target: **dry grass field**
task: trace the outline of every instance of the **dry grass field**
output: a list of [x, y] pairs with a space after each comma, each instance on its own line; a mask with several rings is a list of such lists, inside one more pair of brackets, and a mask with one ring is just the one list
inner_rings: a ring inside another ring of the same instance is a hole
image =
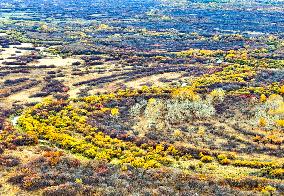
[[282, 1], [213, 1], [137, 0], [72, 1], [68, 0], [52, 1], [33, 0], [15, 1], [0, 0], [0, 195], [35, 195], [54, 196], [95, 195], [284, 195], [284, 33], [283, 15], [284, 5]]

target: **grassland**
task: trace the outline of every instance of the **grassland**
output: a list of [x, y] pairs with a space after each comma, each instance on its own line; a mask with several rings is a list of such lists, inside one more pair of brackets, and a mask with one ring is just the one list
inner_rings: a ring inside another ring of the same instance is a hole
[[20, 2], [1, 0], [0, 5], [0, 190], [0, 195], [191, 195], [284, 195], [284, 66], [283, 1], [253, 1], [249, 4], [242, 1], [141, 1], [78, 1], [40, 2], [29, 0]]

